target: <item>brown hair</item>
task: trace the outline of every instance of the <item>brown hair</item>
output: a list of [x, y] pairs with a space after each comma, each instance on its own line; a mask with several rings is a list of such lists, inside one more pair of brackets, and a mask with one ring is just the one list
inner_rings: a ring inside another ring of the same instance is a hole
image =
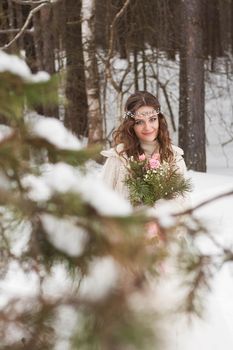
[[[140, 143], [134, 131], [134, 118], [130, 117], [126, 117], [118, 128], [113, 132], [113, 138], [115, 146], [121, 143], [125, 144], [124, 145], [124, 149], [120, 152], [121, 156], [125, 151], [128, 157], [137, 157], [144, 152], [141, 148]], [[140, 107], [145, 106], [149, 106], [155, 109], [160, 111], [160, 106], [157, 98], [150, 93], [146, 91], [136, 91], [134, 94], [130, 95], [126, 102], [125, 107], [125, 113], [130, 112], [134, 114]], [[173, 157], [173, 153], [169, 134], [168, 127], [166, 120], [163, 114], [159, 112], [158, 116], [159, 118], [159, 128], [158, 135], [157, 139], [159, 143], [161, 160], [172, 161]]]

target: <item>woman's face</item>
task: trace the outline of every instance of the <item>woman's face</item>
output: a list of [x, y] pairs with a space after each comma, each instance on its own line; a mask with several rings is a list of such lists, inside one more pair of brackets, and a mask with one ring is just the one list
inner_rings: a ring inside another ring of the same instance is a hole
[[149, 106], [143, 106], [136, 110], [134, 121], [135, 119], [134, 130], [136, 135], [141, 142], [153, 141], [157, 138], [159, 129], [159, 121], [158, 114], [153, 107]]

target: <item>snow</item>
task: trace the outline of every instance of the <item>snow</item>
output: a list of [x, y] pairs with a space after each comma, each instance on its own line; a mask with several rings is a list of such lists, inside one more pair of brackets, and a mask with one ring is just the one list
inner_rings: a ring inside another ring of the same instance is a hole
[[116, 193], [109, 188], [103, 183], [101, 179], [96, 179], [93, 175], [88, 175], [80, 179], [78, 191], [79, 191], [84, 199], [94, 206], [99, 213], [104, 215], [111, 216], [129, 216], [132, 212], [132, 208], [130, 204]]
[[[233, 141], [229, 142], [233, 137], [233, 110], [232, 106], [233, 86], [231, 79], [224, 74], [208, 74], [206, 85], [206, 100], [205, 104], [206, 114], [207, 149], [207, 173], [188, 171], [194, 185], [194, 189], [191, 195], [191, 202], [193, 206], [233, 189]], [[192, 321], [191, 327], [187, 326], [186, 320], [176, 320], [170, 323], [164, 334], [169, 338], [166, 350], [192, 350], [196, 349], [203, 350], [233, 350], [233, 328], [232, 324], [233, 316], [233, 303], [232, 299], [233, 287], [233, 273], [231, 264], [226, 264], [216, 275], [211, 284], [212, 289], [204, 298], [205, 310], [202, 320], [198, 319]], [[233, 217], [232, 213], [233, 203], [233, 195], [212, 202], [196, 210], [195, 216], [202, 221], [218, 243], [227, 248], [233, 247]], [[179, 94], [179, 67], [177, 62], [169, 62], [159, 56], [159, 71], [155, 72], [159, 75], [160, 81], [165, 85], [173, 110], [176, 126], [178, 122]], [[129, 73], [124, 82], [124, 86], [128, 87], [127, 93], [120, 99], [111, 87], [107, 90], [107, 135], [117, 123], [123, 111], [124, 101], [130, 92], [134, 92], [131, 86], [131, 77]], [[148, 90], [156, 94], [160, 100], [163, 112], [168, 118], [173, 143], [177, 145], [177, 133], [172, 131], [168, 107], [161, 89], [157, 90], [156, 82], [148, 81]], [[172, 209], [170, 203], [159, 208], [160, 223], [165, 227], [169, 227], [173, 225]], [[127, 63], [117, 58], [113, 61], [114, 79], [119, 82], [124, 72], [122, 68]], [[203, 253], [212, 254], [217, 251], [210, 240], [202, 238], [197, 243]], [[174, 292], [174, 287], [168, 284], [170, 294]], [[166, 293], [162, 297], [166, 304]], [[151, 215], [159, 214], [151, 211]], [[155, 297], [152, 290], [151, 298]], [[142, 86], [139, 80], [139, 90]]]
[[2, 51], [0, 51], [0, 72], [9, 72], [22, 78], [24, 81], [32, 83], [39, 83], [46, 82], [50, 79], [50, 75], [46, 72], [42, 71], [35, 74], [32, 74], [29, 68], [23, 59], [15, 55], [9, 55]]
[[29, 197], [35, 201], [39, 200], [41, 201], [49, 199], [53, 194], [71, 192], [78, 193], [84, 201], [90, 204], [101, 214], [109, 216], [126, 216], [132, 213], [132, 207], [127, 201], [105, 185], [100, 178], [96, 177], [95, 173], [85, 175], [70, 165], [61, 162], [54, 164], [50, 164], [42, 169], [42, 175], [40, 176], [29, 175], [24, 177], [22, 183], [29, 191]]
[[[233, 271], [230, 264], [223, 267], [217, 274], [212, 283], [212, 290], [205, 298], [205, 310], [202, 320], [194, 318], [189, 328], [185, 320], [180, 319], [169, 333], [167, 349], [174, 350], [174, 344], [169, 348], [169, 338], [172, 342], [176, 339], [176, 350], [195, 350], [198, 343], [198, 350], [220, 350], [224, 340], [224, 350], [232, 350], [232, 328], [233, 306], [232, 298], [233, 288]], [[91, 262], [86, 276], [80, 286], [80, 297], [93, 301], [101, 300], [117, 286], [119, 274], [119, 268], [116, 262], [110, 257], [96, 259]], [[217, 200], [197, 210], [196, 215], [204, 222], [216, 239], [227, 247], [233, 246], [233, 237], [232, 233], [233, 221], [232, 211], [233, 205], [233, 196]], [[36, 275], [24, 273], [16, 266], [11, 266], [5, 279], [1, 280], [0, 285], [1, 296], [0, 305], [3, 308], [7, 301], [17, 296], [29, 298], [36, 295], [38, 286]], [[233, 188], [232, 176], [208, 174], [191, 171], [189, 173], [194, 184], [194, 189], [191, 200], [194, 206], [206, 199], [227, 191]], [[72, 284], [62, 266], [55, 266], [51, 275], [44, 282], [44, 291], [47, 296], [58, 297], [65, 293], [72, 293]], [[64, 240], [69, 236], [63, 237], [57, 228], [65, 223], [51, 219], [46, 228], [53, 244], [60, 249], [71, 255], [79, 255], [85, 247], [85, 238], [83, 243], [78, 240], [74, 245], [74, 251]], [[207, 239], [200, 242], [200, 248], [204, 252], [213, 253], [211, 243]], [[58, 181], [52, 172], [50, 179], [54, 178], [54, 187], [64, 191], [68, 188], [64, 185], [60, 187], [62, 180]], [[75, 235], [79, 233], [73, 227], [69, 235], [73, 235], [72, 242]], [[99, 205], [107, 205], [103, 198]], [[108, 207], [111, 207], [112, 203], [108, 201]]]
[[81, 283], [79, 291], [79, 294], [82, 298], [93, 301], [97, 301], [102, 299], [108, 295], [110, 291], [114, 289], [117, 285], [119, 276], [120, 269], [116, 261], [110, 256], [106, 256], [102, 258], [95, 258], [89, 265], [89, 270], [88, 274], [84, 278]]
[[23, 271], [18, 262], [14, 261], [11, 262], [7, 273], [4, 279], [1, 279], [0, 284], [0, 295], [1, 293], [0, 302], [0, 310], [6, 306], [9, 301], [14, 299], [21, 298], [25, 298], [35, 296], [38, 294], [39, 288], [39, 282], [38, 275], [33, 271], [26, 273]]
[[42, 214], [41, 217], [42, 224], [44, 228], [48, 235], [50, 241], [58, 250], [62, 251], [70, 256], [76, 257], [82, 255], [84, 251], [86, 244], [88, 241], [88, 235], [85, 230], [81, 228], [76, 226], [71, 220], [60, 219], [48, 214]]
[[8, 137], [12, 134], [12, 130], [9, 126], [1, 124], [0, 127], [0, 141], [1, 141]]
[[[224, 244], [225, 248], [233, 247], [233, 236], [232, 232], [233, 222], [232, 212], [233, 204], [233, 195], [216, 200], [215, 200], [197, 210], [196, 212], [199, 218], [203, 220], [211, 233], [219, 243]], [[210, 200], [218, 195], [233, 191], [233, 176], [206, 174], [196, 172], [192, 172], [192, 176], [195, 190], [192, 196], [192, 202], [194, 207], [205, 200]], [[208, 245], [203, 247], [206, 251], [211, 248]]]
[[160, 201], [160, 205], [157, 205], [156, 208], [149, 208], [147, 211], [147, 215], [153, 217], [157, 218], [159, 221], [160, 226], [166, 229], [167, 227], [167, 229], [175, 225], [176, 223], [176, 221], [173, 214], [174, 214], [174, 208], [173, 201]]
[[76, 333], [77, 331], [77, 326], [80, 322], [79, 315], [77, 311], [71, 306], [65, 306], [61, 305], [57, 311], [56, 316], [54, 327], [56, 332], [56, 336], [58, 340], [58, 341], [54, 349], [57, 350], [64, 350], [69, 349], [69, 340], [75, 331]]
[[73, 150], [80, 150], [82, 147], [82, 145], [78, 138], [74, 135], [67, 129], [65, 127], [63, 123], [57, 119], [53, 118], [40, 116], [36, 116], [33, 121], [32, 117], [30, 121], [31, 123], [31, 130], [32, 134], [45, 139], [52, 144], [58, 148], [62, 149]]
[[[186, 317], [178, 316], [179, 319], [175, 321], [176, 326], [170, 333], [170, 338], [166, 350], [193, 350], [198, 348], [200, 350], [231, 350], [233, 347], [233, 328], [232, 324], [233, 314], [233, 303], [232, 299], [233, 287], [233, 267], [231, 262], [223, 266], [215, 275], [211, 283], [211, 291], [204, 295], [204, 307], [202, 319], [193, 317], [191, 324], [188, 325]], [[233, 196], [229, 196], [212, 202], [200, 208], [195, 211], [195, 217], [201, 220], [219, 245], [227, 249], [233, 247], [233, 236], [232, 232], [233, 222], [232, 210], [233, 206]], [[194, 186], [194, 190], [191, 200], [194, 207], [205, 200], [210, 199], [222, 193], [233, 190], [233, 180], [232, 176], [200, 173], [192, 171], [190, 173]], [[197, 241], [198, 247], [203, 254], [215, 254], [220, 252], [219, 248], [207, 237], [201, 236]], [[174, 348], [174, 339], [176, 340]]]
[[49, 299], [49, 298], [53, 300], [55, 299], [64, 297], [65, 294], [67, 297], [71, 296], [74, 291], [75, 286], [74, 283], [73, 278], [67, 274], [67, 271], [64, 265], [58, 263], [53, 265], [49, 274], [47, 273], [44, 277], [43, 283], [42, 286], [44, 296]]
[[[188, 172], [194, 184], [194, 188], [191, 198], [193, 207], [198, 204], [217, 195], [233, 189], [233, 149], [232, 142], [224, 146], [231, 136], [232, 124], [232, 114], [231, 105], [224, 102], [233, 93], [225, 89], [216, 96], [208, 85], [206, 99], [208, 148], [207, 146], [207, 165], [208, 173]], [[193, 328], [175, 328], [177, 343], [172, 343], [171, 350], [218, 350], [222, 349], [227, 350], [233, 350], [233, 303], [232, 299], [233, 291], [233, 272], [231, 264], [225, 264], [213, 280], [211, 293], [207, 296], [205, 305], [206, 309], [204, 320], [193, 321]], [[98, 176], [100, 168], [94, 173], [83, 174], [73, 167], [63, 163], [48, 165], [41, 169], [41, 176], [28, 176], [23, 179], [22, 183], [28, 190], [29, 197], [35, 201], [45, 201], [55, 193], [75, 192], [79, 194], [85, 202], [90, 203], [101, 215], [120, 216], [125, 216], [133, 212], [130, 204], [106, 187]], [[108, 256], [94, 259], [89, 266], [88, 273], [80, 285], [80, 295], [85, 299], [97, 301], [105, 297], [113, 288], [117, 286], [119, 274], [119, 266], [113, 258]], [[218, 243], [227, 248], [233, 246], [233, 217], [232, 213], [233, 203], [233, 195], [212, 202], [196, 210], [195, 215], [202, 220], [215, 238]], [[80, 256], [85, 250], [88, 239], [88, 235], [66, 220], [43, 215], [42, 222], [52, 244], [59, 249], [71, 256]], [[39, 290], [39, 278], [35, 272], [24, 272], [16, 261], [10, 264], [5, 277], [0, 280], [0, 310], [10, 301], [17, 297], [29, 298], [36, 296]], [[79, 140], [64, 128], [63, 124], [56, 119], [40, 117], [31, 121], [31, 129], [34, 134], [45, 139], [61, 149], [79, 150], [82, 146]], [[10, 56], [0, 51], [0, 72], [10, 72], [19, 76], [24, 80], [30, 82], [42, 82], [49, 80], [49, 75], [43, 71], [34, 76], [22, 59], [16, 56]], [[58, 297], [72, 290], [72, 281], [68, 278], [64, 266], [57, 265], [52, 268], [52, 274], [45, 278], [43, 285], [45, 295], [52, 297]], [[171, 101], [175, 106], [174, 111], [177, 116], [177, 76], [178, 72], [176, 66], [166, 66], [167, 72], [160, 75], [163, 83], [170, 79], [168, 90], [175, 91]], [[166, 227], [173, 224], [173, 220], [170, 214], [170, 205], [160, 210], [162, 224]], [[29, 238], [27, 232], [21, 238], [21, 244], [17, 241], [13, 252], [17, 255], [24, 250]], [[212, 244], [207, 238], [199, 241], [199, 247], [203, 252], [212, 253]], [[225, 87], [224, 77], [212, 76], [211, 84], [221, 83]], [[11, 131], [7, 129], [0, 131], [0, 140], [9, 135]], [[115, 62], [115, 68], [123, 69], [125, 61]], [[110, 104], [114, 105], [114, 97], [111, 93]], [[219, 119], [219, 110], [224, 118]], [[109, 124], [113, 126], [113, 120], [109, 119]], [[173, 141], [178, 135], [173, 134]], [[161, 98], [162, 105], [166, 105]], [[230, 130], [228, 135], [226, 128]]]

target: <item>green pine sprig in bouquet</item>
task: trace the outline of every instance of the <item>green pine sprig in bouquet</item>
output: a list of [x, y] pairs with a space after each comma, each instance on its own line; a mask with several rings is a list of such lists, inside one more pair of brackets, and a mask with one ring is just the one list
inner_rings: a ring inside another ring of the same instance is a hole
[[144, 205], [153, 206], [158, 199], [173, 199], [179, 196], [183, 196], [192, 190], [190, 180], [185, 178], [182, 174], [178, 172], [175, 166], [165, 161], [160, 162], [160, 154], [155, 154], [149, 159], [146, 158], [145, 154], [141, 154], [138, 159], [130, 158], [128, 167], [129, 173], [125, 181], [129, 191], [130, 200], [133, 206]]

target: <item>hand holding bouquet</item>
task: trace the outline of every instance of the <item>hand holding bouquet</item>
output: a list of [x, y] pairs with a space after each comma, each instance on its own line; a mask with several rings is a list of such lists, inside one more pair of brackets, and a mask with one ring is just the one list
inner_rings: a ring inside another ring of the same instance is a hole
[[126, 185], [128, 186], [131, 204], [135, 206], [140, 205], [144, 205], [153, 206], [158, 199], [172, 199], [180, 196], [184, 196], [187, 192], [191, 191], [191, 185], [190, 181], [177, 171], [173, 164], [164, 161], [161, 163], [159, 154], [155, 154], [149, 159], [146, 158], [145, 153], [139, 156], [138, 160], [130, 159], [128, 168], [129, 174], [126, 179]]

